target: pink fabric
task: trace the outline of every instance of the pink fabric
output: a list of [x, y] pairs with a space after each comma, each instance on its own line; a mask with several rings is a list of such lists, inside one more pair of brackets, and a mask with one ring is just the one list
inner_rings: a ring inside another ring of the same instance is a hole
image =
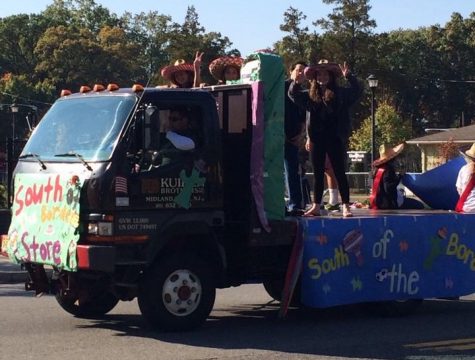
[[252, 123], [253, 127], [252, 132], [252, 136], [250, 174], [251, 188], [256, 206], [257, 213], [262, 226], [269, 233], [271, 229], [264, 209], [264, 197], [263, 180], [264, 166], [263, 162], [264, 142], [264, 106], [263, 102], [264, 92], [264, 85], [262, 81], [252, 82]]
[[297, 222], [296, 225], [296, 235], [289, 260], [282, 295], [282, 300], [280, 305], [279, 314], [279, 318], [285, 318], [297, 283], [300, 275], [302, 271], [303, 253], [304, 249], [303, 242], [303, 229], [301, 223]]

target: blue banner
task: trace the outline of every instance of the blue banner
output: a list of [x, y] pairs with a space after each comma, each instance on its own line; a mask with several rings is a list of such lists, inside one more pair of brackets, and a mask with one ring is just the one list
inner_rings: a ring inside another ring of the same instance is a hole
[[444, 212], [433, 214], [402, 214], [359, 217], [349, 219], [333, 218], [301, 219], [304, 230], [304, 242], [302, 284], [302, 301], [305, 305], [313, 307], [326, 307], [344, 304], [375, 301], [447, 297], [467, 295], [475, 292], [475, 215]]
[[462, 155], [451, 160], [446, 163], [421, 174], [405, 174], [402, 179], [402, 183], [418, 197], [433, 209], [445, 209], [447, 210], [454, 209], [459, 197], [455, 185], [459, 170], [467, 163]]

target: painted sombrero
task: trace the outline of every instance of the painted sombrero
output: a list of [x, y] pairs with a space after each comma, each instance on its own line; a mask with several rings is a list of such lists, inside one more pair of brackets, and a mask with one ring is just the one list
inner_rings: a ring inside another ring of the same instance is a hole
[[211, 74], [215, 79], [224, 81], [224, 71], [227, 66], [234, 66], [239, 70], [243, 63], [243, 59], [239, 57], [229, 56], [225, 56], [214, 59], [209, 65], [209, 70]]
[[375, 166], [379, 166], [389, 161], [397, 156], [403, 151], [404, 147], [404, 143], [402, 143], [393, 148], [389, 147], [385, 144], [381, 145], [379, 150], [380, 154], [380, 158], [374, 161], [373, 164]]
[[194, 68], [192, 64], [190, 64], [186, 63], [184, 59], [177, 59], [174, 64], [166, 66], [161, 69], [161, 76], [167, 80], [173, 82], [171, 83], [175, 83], [175, 80], [173, 75], [178, 71], [185, 71], [194, 73]]
[[321, 61], [320, 59], [317, 65], [312, 65], [305, 68], [304, 73], [305, 77], [309, 80], [317, 78], [316, 77], [318, 72], [321, 71], [325, 70], [330, 72], [334, 74], [335, 78], [342, 76], [342, 73], [340, 68], [338, 64], [330, 62], [326, 59], [322, 59]]

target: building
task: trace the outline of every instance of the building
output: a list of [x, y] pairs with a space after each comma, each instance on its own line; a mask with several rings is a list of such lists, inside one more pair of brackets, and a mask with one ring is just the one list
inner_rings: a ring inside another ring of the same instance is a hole
[[428, 135], [406, 141], [406, 144], [415, 145], [421, 150], [421, 164], [422, 172], [424, 172], [447, 162], [447, 157], [443, 155], [456, 155], [458, 150], [471, 146], [475, 141], [475, 124], [463, 127], [457, 128], [444, 129]]

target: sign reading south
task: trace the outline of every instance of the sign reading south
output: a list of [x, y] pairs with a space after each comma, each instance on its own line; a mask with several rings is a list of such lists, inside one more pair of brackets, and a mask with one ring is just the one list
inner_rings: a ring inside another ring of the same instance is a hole
[[81, 187], [81, 183], [78, 176], [55, 174], [18, 174], [15, 178], [15, 189], [12, 210], [12, 221], [9, 229], [6, 250], [10, 259], [14, 262], [19, 262], [23, 261], [49, 265], [72, 271], [77, 271], [76, 247], [79, 236], [78, 230], [79, 218], [79, 199]]

